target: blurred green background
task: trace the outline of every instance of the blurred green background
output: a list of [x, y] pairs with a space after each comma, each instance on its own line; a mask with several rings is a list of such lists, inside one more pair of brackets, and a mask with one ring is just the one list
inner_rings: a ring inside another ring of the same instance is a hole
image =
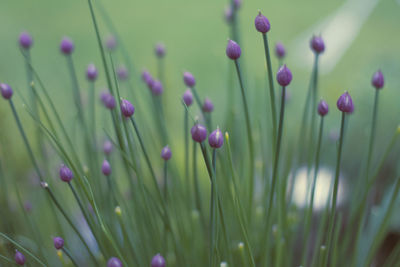
[[[147, 89], [140, 81], [140, 72], [144, 67], [156, 74], [156, 59], [154, 55], [154, 45], [160, 41], [165, 43], [167, 48], [166, 64], [167, 82], [164, 102], [166, 106], [169, 129], [181, 129], [182, 111], [179, 98], [185, 89], [182, 79], [182, 72], [189, 69], [197, 78], [197, 89], [202, 97], [209, 96], [216, 105], [213, 122], [217, 125], [225, 119], [226, 105], [237, 105], [241, 102], [227, 103], [227, 73], [231, 62], [225, 57], [225, 48], [229, 34], [228, 24], [224, 21], [224, 10], [229, 1], [204, 0], [200, 1], [186, 0], [102, 0], [101, 2], [113, 20], [130, 54], [135, 70], [130, 76], [135, 89], [148, 95]], [[349, 90], [354, 100], [356, 110], [352, 117], [348, 145], [354, 145], [355, 150], [347, 150], [345, 157], [361, 156], [364, 152], [369, 129], [374, 91], [370, 84], [372, 73], [381, 68], [386, 78], [385, 88], [381, 96], [378, 130], [378, 146], [384, 146], [398, 124], [400, 90], [400, 3], [394, 0], [368, 1], [353, 0], [353, 10], [349, 10], [351, 18], [353, 13], [362, 12], [367, 1], [374, 6], [360, 25], [360, 30], [349, 37], [355, 40], [342, 49], [344, 54], [330, 71], [320, 75], [320, 95], [328, 101], [332, 111], [328, 119], [328, 132], [339, 127], [339, 114], [335, 107], [337, 97], [345, 90]], [[20, 32], [26, 30], [34, 36], [34, 46], [31, 52], [34, 65], [49, 89], [54, 100], [59, 106], [65, 120], [72, 124], [76, 115], [73, 107], [71, 86], [65, 60], [59, 51], [59, 43], [63, 36], [68, 36], [74, 40], [76, 47], [73, 55], [83, 91], [88, 87], [84, 73], [89, 62], [93, 62], [100, 68], [101, 62], [86, 0], [57, 1], [51, 0], [3, 0], [0, 4], [0, 34], [2, 38], [0, 53], [0, 80], [9, 84], [27, 98], [25, 66], [16, 41]], [[272, 1], [244, 0], [239, 13], [243, 65], [245, 69], [247, 89], [252, 108], [252, 118], [262, 120], [270, 115], [266, 113], [268, 102], [266, 88], [265, 63], [261, 36], [254, 28], [254, 19], [259, 9], [269, 18], [272, 28], [268, 33], [271, 49], [277, 41], [283, 42], [287, 49], [286, 62], [293, 72], [294, 79], [290, 88], [291, 98], [288, 109], [286, 134], [295, 137], [312, 66], [298, 58], [298, 53], [310, 54], [308, 47], [300, 53], [295, 42], [325, 19], [334, 15], [347, 1], [320, 1], [316, 0], [300, 1], [288, 0]], [[30, 165], [22, 146], [6, 102], [2, 101], [0, 106], [1, 148], [8, 158], [8, 162], [22, 167]], [[353, 25], [344, 24], [334, 30], [334, 38], [343, 36]], [[106, 86], [104, 74], [100, 69], [100, 79], [96, 86], [98, 91]], [[25, 122], [31, 120], [20, 106], [21, 100], [16, 100]], [[100, 23], [102, 35], [106, 36], [110, 33], [104, 23]], [[239, 91], [236, 86], [232, 89], [238, 101]], [[327, 53], [333, 47], [327, 42]], [[274, 57], [273, 66], [277, 69], [277, 62]], [[322, 68], [326, 63], [322, 54]], [[177, 130], [176, 135], [181, 136], [181, 130]], [[325, 34], [323, 27], [319, 33]], [[140, 116], [140, 109], [135, 115]]]

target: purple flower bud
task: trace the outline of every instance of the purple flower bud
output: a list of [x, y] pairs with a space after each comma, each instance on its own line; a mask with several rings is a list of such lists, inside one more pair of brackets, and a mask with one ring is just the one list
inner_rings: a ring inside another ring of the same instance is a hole
[[262, 33], [267, 33], [270, 29], [270, 23], [268, 19], [260, 12], [259, 13], [255, 19], [255, 26], [256, 30]]
[[285, 48], [282, 43], [278, 42], [275, 47], [275, 51], [276, 55], [279, 59], [282, 59], [285, 55], [286, 53]]
[[61, 180], [65, 182], [70, 182], [73, 178], [74, 177], [73, 173], [68, 167], [63, 164], [62, 164], [59, 170], [59, 175]]
[[191, 88], [194, 87], [196, 82], [194, 76], [193, 77], [192, 73], [188, 72], [184, 72], [183, 76], [184, 82], [186, 85], [187, 86]]
[[20, 46], [26, 49], [30, 49], [31, 45], [32, 47], [33, 41], [32, 36], [27, 32], [22, 32], [19, 37], [19, 42]]
[[149, 90], [152, 91], [152, 88], [154, 84], [155, 80], [154, 81], [153, 77], [150, 76], [147, 80], [146, 83], [148, 87]]
[[166, 266], [166, 262], [164, 258], [159, 254], [155, 255], [152, 259], [151, 263], [151, 267], [164, 267]]
[[13, 94], [13, 90], [12, 89], [8, 84], [4, 83], [0, 83], [0, 88], [1, 94], [3, 97], [3, 98], [7, 100], [11, 98]]
[[226, 54], [230, 59], [234, 60], [238, 59], [241, 55], [241, 49], [239, 45], [234, 41], [233, 40], [229, 40], [226, 49]]
[[54, 237], [53, 239], [54, 247], [58, 250], [63, 248], [64, 244], [64, 242], [63, 238], [59, 237]]
[[172, 153], [168, 145], [164, 147], [161, 152], [161, 157], [166, 161], [167, 161], [171, 158], [172, 154]]
[[202, 125], [197, 123], [191, 128], [191, 132], [192, 138], [193, 140], [200, 143], [204, 141], [207, 137], [207, 131], [206, 127]]
[[164, 89], [163, 90], [163, 86], [162, 83], [158, 80], [154, 80], [152, 84], [151, 85], [151, 90], [154, 95], [160, 95], [162, 94]]
[[354, 111], [354, 107], [352, 99], [348, 92], [346, 91], [345, 93], [340, 96], [337, 102], [337, 106], [340, 111], [348, 113], [352, 113]]
[[310, 46], [313, 51], [317, 54], [323, 53], [325, 49], [325, 45], [323, 40], [321, 36], [313, 36], [313, 37], [310, 42]]
[[240, 8], [242, 3], [242, 0], [234, 0], [233, 3], [233, 5], [236, 10]]
[[193, 95], [190, 89], [187, 89], [184, 93], [182, 98], [184, 102], [188, 107], [192, 105], [193, 101]]
[[282, 86], [285, 87], [289, 85], [292, 79], [292, 74], [289, 68], [287, 68], [286, 64], [282, 66], [281, 66], [278, 71], [276, 76], [277, 78], [278, 83]]
[[323, 116], [327, 115], [328, 111], [329, 111], [329, 107], [326, 101], [322, 100], [321, 100], [318, 105], [318, 114], [323, 117]]
[[111, 173], [111, 167], [110, 163], [106, 160], [104, 160], [102, 164], [101, 171], [102, 169], [102, 173], [106, 176], [109, 176]]
[[231, 5], [227, 6], [224, 13], [226, 22], [229, 24], [232, 22], [233, 16], [233, 12], [231, 6], [229, 6]]
[[108, 50], [111, 51], [115, 50], [115, 49], [117, 45], [117, 41], [115, 37], [116, 36], [110, 35], [106, 38], [105, 43], [105, 44]]
[[64, 37], [61, 42], [60, 47], [61, 52], [66, 55], [68, 55], [72, 53], [74, 49], [74, 45], [73, 41], [69, 38], [68, 37]]
[[157, 43], [155, 47], [155, 52], [158, 57], [161, 58], [165, 56], [166, 50], [165, 45], [162, 43]]
[[107, 155], [111, 154], [113, 147], [113, 145], [111, 141], [107, 140], [103, 143], [103, 152]]
[[209, 112], [209, 113], [213, 111], [214, 110], [214, 106], [212, 102], [209, 98], [205, 98], [204, 103], [202, 108], [204, 112]]
[[87, 79], [90, 81], [95, 81], [97, 79], [98, 73], [98, 72], [94, 64], [92, 63], [88, 65], [87, 70]]
[[24, 255], [20, 252], [17, 249], [15, 255], [15, 260], [16, 264], [21, 265], [21, 266], [25, 264], [26, 260]]
[[209, 144], [212, 148], [219, 148], [223, 145], [224, 141], [224, 138], [222, 133], [218, 127], [217, 129], [212, 132], [211, 133], [208, 138]]
[[107, 263], [107, 267], [123, 267], [123, 265], [121, 261], [121, 260], [116, 257], [113, 257], [109, 259]]
[[141, 76], [143, 81], [147, 84], [148, 84], [149, 80], [153, 78], [152, 77], [149, 71], [145, 70], [142, 71], [142, 76]]
[[375, 72], [372, 78], [372, 85], [377, 89], [382, 89], [384, 85], [384, 77], [381, 71], [379, 70], [376, 72]]
[[128, 118], [132, 116], [134, 113], [135, 109], [133, 105], [127, 100], [123, 99], [120, 104], [121, 111], [124, 116]]
[[129, 75], [128, 71], [126, 67], [122, 65], [117, 68], [117, 74], [119, 79], [123, 81], [123, 80], [127, 80]]
[[102, 92], [100, 96], [100, 98], [106, 108], [110, 109], [110, 110], [115, 108], [116, 104], [115, 98], [108, 92]]

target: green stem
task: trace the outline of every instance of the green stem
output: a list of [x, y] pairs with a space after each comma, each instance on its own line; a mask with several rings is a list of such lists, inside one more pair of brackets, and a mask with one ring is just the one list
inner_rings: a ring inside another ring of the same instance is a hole
[[101, 54], [101, 57], [104, 69], [106, 76], [107, 84], [111, 91], [112, 87], [111, 78], [109, 73], [108, 71], [108, 67], [104, 51], [103, 45], [101, 39], [99, 30], [95, 15], [93, 8], [92, 0], [88, 0], [88, 3], [92, 20], [96, 35], [99, 49]]
[[[310, 103], [313, 92], [313, 82], [317, 72], [318, 65], [317, 61], [319, 57], [315, 57], [312, 71], [308, 87], [307, 96], [306, 94], [305, 103], [303, 109], [302, 119], [300, 125], [300, 131], [298, 135], [298, 145], [299, 143], [298, 149], [299, 153], [298, 153], [296, 165], [295, 170], [293, 177], [296, 177], [297, 170], [299, 165], [302, 164], [302, 160], [304, 157], [304, 153], [307, 149], [307, 142], [304, 141], [304, 137], [307, 136], [307, 126], [309, 121]], [[289, 197], [289, 203], [291, 203], [293, 192], [294, 187], [292, 183], [290, 188]], [[311, 163], [311, 157], [309, 157], [309, 163]], [[311, 111], [315, 113], [315, 110]], [[313, 142], [313, 138], [311, 141]], [[295, 182], [293, 179], [293, 183]]]
[[[243, 108], [244, 108], [246, 124], [248, 143], [250, 163], [249, 174], [249, 214], [251, 215], [252, 205], [253, 201], [254, 181], [254, 147], [253, 143], [251, 123], [250, 118], [248, 105], [246, 97], [246, 93], [244, 88], [243, 81], [241, 73], [241, 71], [238, 60], [235, 60], [235, 64], [238, 78], [240, 86], [243, 103]], [[250, 216], [249, 216], [250, 219], [252, 217]]]
[[334, 232], [334, 226], [336, 214], [336, 208], [338, 191], [339, 181], [340, 167], [342, 152], [344, 133], [346, 113], [342, 112], [341, 126], [340, 133], [339, 145], [338, 149], [336, 166], [333, 193], [331, 205], [330, 217], [329, 220], [328, 235], [326, 243], [327, 249], [326, 253], [324, 253], [322, 263], [323, 261], [323, 266], [327, 266], [328, 260], [329, 255], [332, 244], [332, 239]]
[[85, 125], [82, 108], [82, 104], [80, 90], [77, 78], [74, 64], [71, 56], [69, 55], [66, 57], [67, 61], [68, 67], [70, 74], [73, 87], [74, 99], [80, 121], [82, 123], [82, 127], [85, 127]]
[[204, 111], [202, 107], [202, 103], [197, 91], [195, 88], [196, 87], [192, 87], [190, 88], [194, 96], [196, 102], [200, 110], [207, 127], [210, 131], [211, 127], [210, 122], [211, 121], [207, 120], [207, 115]]
[[102, 248], [102, 246], [98, 239], [98, 238], [96, 235], [94, 227], [92, 223], [92, 222], [87, 215], [86, 210], [83, 205], [75, 189], [71, 183], [69, 181], [68, 184], [72, 192], [85, 219], [92, 233], [92, 234], [96, 241], [99, 247]]
[[368, 152], [368, 155], [366, 169], [366, 175], [367, 181], [369, 180], [370, 166], [372, 159], [373, 150], [374, 146], [375, 137], [377, 120], [378, 108], [379, 98], [379, 94], [380, 90], [376, 90], [375, 95], [374, 105], [372, 117], [372, 122], [370, 136]]
[[380, 223], [379, 229], [373, 240], [372, 244], [367, 255], [366, 265], [364, 266], [371, 266], [371, 261], [372, 261], [377, 249], [381, 243], [384, 238], [384, 235], [387, 229], [388, 224], [393, 212], [400, 189], [400, 177], [396, 178], [396, 182], [394, 190], [390, 199], [389, 205], [387, 209], [384, 217], [382, 221], [382, 223]]
[[96, 133], [96, 110], [95, 99], [96, 101], [95, 92], [95, 87], [94, 82], [90, 82], [90, 86], [89, 90], [90, 90], [89, 94], [90, 94], [89, 100], [90, 104], [90, 116], [92, 135], [92, 141], [93, 151], [97, 150], [96, 149], [97, 142]]
[[[187, 195], [188, 199], [190, 199], [191, 193], [190, 187], [189, 170], [189, 137], [188, 128], [189, 130], [188, 121], [188, 112], [185, 108], [184, 113], [184, 132], [183, 130], [184, 137], [184, 141], [185, 145], [184, 149], [185, 161], [185, 175], [184, 179], [185, 179]], [[188, 201], [188, 204], [190, 208], [190, 201]]]
[[266, 59], [268, 74], [270, 100], [271, 110], [272, 122], [273, 136], [272, 134], [274, 144], [276, 141], [277, 122], [276, 121], [276, 112], [274, 83], [273, 76], [272, 67], [269, 49], [268, 42], [268, 38], [266, 33], [262, 33], [264, 45]]
[[[164, 184], [164, 197], [165, 205], [168, 205], [168, 190], [167, 171], [167, 162], [165, 159], [164, 164], [163, 172]], [[168, 228], [166, 224], [164, 226], [164, 247], [164, 255], [167, 255], [168, 251]]]
[[[370, 182], [370, 167], [372, 159], [373, 150], [375, 138], [376, 128], [376, 124], [378, 109], [379, 98], [379, 94], [380, 90], [376, 90], [375, 93], [374, 104], [372, 116], [372, 122], [370, 136], [367, 158], [365, 173], [365, 178], [368, 183]], [[359, 239], [361, 235], [362, 229], [363, 228], [361, 223], [363, 220], [364, 211], [366, 204], [367, 197], [369, 190], [369, 186], [367, 186], [366, 192], [363, 197], [363, 204], [361, 204], [361, 208], [356, 214], [360, 213], [360, 217], [356, 224], [356, 235], [354, 244], [358, 245]], [[352, 261], [352, 267], [356, 266], [356, 263], [358, 256], [359, 249], [355, 249], [355, 253], [353, 254]]]
[[74, 266], [79, 267], [79, 266], [75, 260], [74, 257], [73, 258], [69, 250], [65, 247], [63, 247], [62, 250], [69, 258], [72, 262]]
[[303, 251], [302, 261], [302, 265], [306, 267], [307, 260], [306, 258], [307, 256], [309, 240], [309, 236], [311, 228], [311, 221], [313, 210], [315, 191], [315, 190], [317, 179], [319, 169], [320, 157], [321, 144], [323, 132], [324, 118], [324, 116], [321, 117], [319, 132], [318, 137], [317, 148], [315, 156], [314, 173], [310, 198], [310, 202], [307, 211], [306, 215], [306, 219], [304, 233], [304, 237], [305, 243]]
[[315, 53], [314, 72], [312, 81], [311, 106], [311, 123], [310, 127], [308, 144], [310, 149], [309, 151], [308, 162], [308, 167], [307, 171], [309, 172], [311, 171], [312, 157], [314, 150], [314, 139], [315, 133], [316, 117], [317, 113], [315, 111], [317, 110], [317, 106], [318, 86], [317, 88], [318, 82], [318, 71], [319, 55]]
[[228, 132], [225, 136], [228, 156], [229, 165], [232, 177], [233, 186], [235, 194], [234, 199], [236, 202], [238, 206], [239, 207], [234, 209], [239, 219], [239, 222], [242, 233], [244, 237], [247, 252], [251, 262], [250, 266], [255, 267], [255, 263], [247, 231], [247, 223], [245, 217], [245, 215], [239, 194], [239, 190], [237, 184], [237, 179], [235, 171], [234, 171], [231, 151]]
[[193, 152], [192, 162], [193, 178], [193, 182], [195, 197], [195, 205], [197, 210], [199, 211], [203, 228], [206, 233], [206, 221], [202, 206], [202, 201], [199, 183], [198, 179], [197, 162], [197, 143], [193, 141], [193, 148], [192, 152]]
[[[266, 222], [266, 231], [268, 236], [269, 236], [272, 218], [271, 217], [273, 200], [274, 198], [276, 184], [277, 180], [279, 163], [281, 146], [281, 142], [283, 130], [285, 103], [286, 88], [282, 87], [281, 103], [278, 130], [277, 140], [276, 145], [274, 163], [272, 177], [271, 189], [269, 193], [268, 208], [267, 207]], [[268, 255], [269, 251], [268, 246], [267, 244], [267, 255], [263, 258], [266, 260], [268, 259]], [[264, 240], [266, 241], [268, 245], [269, 244], [268, 240]], [[269, 238], [264, 238], [267, 239]]]

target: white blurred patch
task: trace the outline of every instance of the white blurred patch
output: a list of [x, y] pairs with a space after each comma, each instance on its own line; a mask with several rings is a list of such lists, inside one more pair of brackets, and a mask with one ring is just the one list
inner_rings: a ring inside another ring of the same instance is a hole
[[321, 34], [325, 42], [325, 51], [320, 58], [321, 62], [321, 73], [327, 73], [333, 70], [336, 65], [340, 60], [346, 51], [351, 45], [356, 38], [365, 22], [376, 6], [379, 0], [348, 0], [331, 15], [312, 26], [304, 32], [299, 35], [301, 36], [296, 37], [290, 46], [293, 55], [298, 67], [310, 69], [313, 63], [313, 54], [309, 47], [309, 43], [312, 36]]
[[[333, 188], [334, 178], [334, 172], [330, 169], [321, 167], [318, 172], [315, 190], [314, 201], [314, 210], [318, 211], [326, 207], [327, 202], [331, 200], [332, 196], [330, 189], [331, 185]], [[307, 177], [307, 167], [301, 167], [297, 172], [294, 182], [294, 186], [292, 198], [292, 203], [299, 207], [303, 208], [307, 206], [310, 200], [312, 183], [314, 173], [313, 169], [310, 173], [309, 177]], [[338, 193], [337, 202], [338, 207], [343, 201], [345, 197], [345, 187], [343, 181], [343, 179], [339, 179]]]

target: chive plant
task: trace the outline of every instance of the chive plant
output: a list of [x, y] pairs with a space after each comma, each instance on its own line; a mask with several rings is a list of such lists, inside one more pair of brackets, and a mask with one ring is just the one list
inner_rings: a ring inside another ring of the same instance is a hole
[[[356, 130], [349, 118], [354, 109], [353, 100], [347, 91], [336, 102], [338, 110], [328, 110], [329, 99], [317, 102], [320, 86], [318, 82], [319, 58], [326, 48], [321, 36], [312, 37], [310, 44], [314, 60], [308, 91], [304, 92], [306, 101], [303, 111], [292, 114], [287, 108], [288, 87], [292, 87], [292, 72], [282, 61], [287, 58], [285, 47], [266, 34], [270, 32], [270, 21], [260, 13], [255, 18], [255, 29], [262, 34], [266, 67], [264, 80], [268, 82], [269, 99], [260, 99], [261, 107], [253, 100], [262, 89], [248, 82], [255, 77], [245, 74], [241, 59], [238, 13], [241, 6], [241, 0], [232, 0], [226, 12], [233, 40], [229, 40], [225, 53], [233, 62], [237, 78], [228, 72], [227, 87], [239, 89], [229, 91], [231, 99], [240, 91], [243, 114], [240, 118], [231, 117], [233, 107], [228, 107], [226, 116], [220, 116], [221, 103], [207, 98], [201, 83], [189, 72], [183, 72], [183, 83], [174, 84], [166, 75], [165, 46], [158, 43], [155, 49], [157, 64], [155, 69], [142, 70], [142, 83], [136, 79], [137, 62], [133, 62], [105, 8], [93, 0], [88, 0], [89, 13], [96, 38], [101, 65], [90, 64], [80, 76], [71, 55], [79, 56], [81, 52], [68, 37], [61, 41], [60, 50], [65, 57], [72, 86], [65, 85], [74, 99], [52, 98], [41, 73], [32, 58], [35, 54], [32, 35], [24, 31], [19, 37], [19, 46], [26, 69], [30, 101], [25, 102], [24, 89], [13, 86], [17, 81], [1, 82], [0, 89], [5, 114], [15, 121], [19, 137], [37, 178], [33, 185], [21, 174], [28, 163], [15, 170], [9, 159], [8, 146], [0, 150], [1, 221], [0, 236], [0, 266], [105, 266], [109, 267], [134, 266], [224, 266], [370, 266], [377, 263], [397, 206], [400, 187], [399, 169], [386, 167], [397, 163], [391, 157], [400, 135], [400, 127], [395, 128], [387, 145], [382, 147], [378, 129], [378, 103], [385, 82], [381, 70], [373, 74], [372, 85], [376, 88], [368, 140], [359, 135], [359, 142], [368, 142], [365, 163], [362, 156], [352, 159], [347, 155], [350, 145], [345, 136]], [[72, 132], [67, 119], [57, 103], [69, 100], [69, 112], [77, 116], [79, 126]], [[395, 266], [400, 259], [400, 242], [386, 254], [385, 266]], [[338, 143], [326, 142], [327, 119], [340, 129]], [[165, 106], [164, 92], [170, 93], [172, 87], [182, 89], [175, 102]], [[87, 80], [88, 105], [83, 104], [79, 79], [84, 73]], [[344, 183], [347, 171], [355, 166], [362, 166], [354, 183]], [[171, 117], [163, 108], [177, 105], [183, 112], [183, 118]], [[288, 122], [301, 121], [300, 131], [293, 135], [285, 132]], [[341, 189], [344, 184], [354, 193], [343, 199]], [[257, 119], [254, 113], [269, 105], [268, 113]], [[104, 75], [107, 90], [98, 93], [101, 86], [100, 75]], [[274, 42], [277, 60], [271, 57], [270, 41]], [[304, 187], [300, 169], [307, 162]], [[280, 86], [280, 98], [275, 98], [275, 82]], [[306, 199], [303, 204], [295, 203], [293, 195]], [[37, 136], [28, 131], [30, 123], [34, 125]], [[378, 183], [382, 177], [388, 181], [387, 187]], [[326, 168], [332, 173], [332, 179], [323, 174]], [[181, 75], [168, 67], [168, 74]], [[14, 199], [18, 201], [19, 209], [12, 206]], [[168, 127], [173, 120], [179, 128]], [[102, 32], [112, 32], [105, 40]], [[377, 201], [376, 190], [383, 199]], [[148, 94], [139, 89], [149, 88]], [[241, 128], [247, 133], [243, 139]]]

